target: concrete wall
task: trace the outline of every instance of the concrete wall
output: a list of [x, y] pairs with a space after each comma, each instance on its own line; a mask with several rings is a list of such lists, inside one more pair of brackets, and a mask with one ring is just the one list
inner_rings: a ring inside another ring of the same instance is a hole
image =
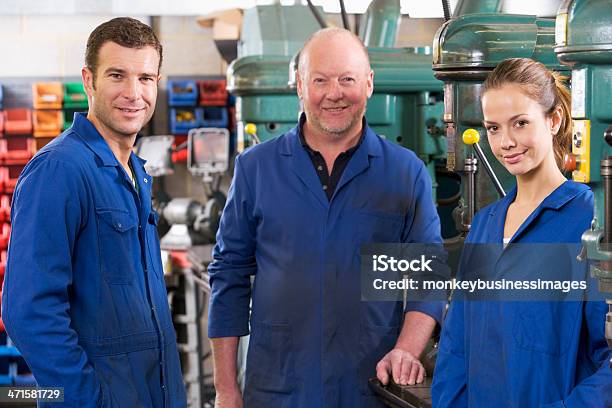
[[[0, 79], [7, 77], [78, 77], [84, 62], [85, 45], [89, 34], [96, 26], [113, 17], [109, 15], [74, 15], [52, 16], [31, 15], [27, 16], [5, 16], [0, 16], [0, 53], [3, 57], [0, 66]], [[199, 27], [194, 16], [166, 16], [158, 17], [136, 16], [142, 21], [148, 24], [153, 24], [164, 47], [164, 62], [161, 73], [167, 76], [224, 75], [226, 65], [222, 60], [213, 42], [212, 29]], [[414, 46], [431, 45], [434, 33], [442, 23], [442, 19], [412, 19], [405, 17], [400, 29], [398, 46]], [[339, 15], [331, 15], [331, 19], [341, 24]]]
[[[97, 16], [81, 15], [79, 16], [0, 16], [0, 53], [3, 57], [0, 66], [0, 78], [7, 77], [78, 77], [84, 62], [85, 44], [90, 33], [97, 25], [113, 17], [107, 15]], [[164, 46], [164, 64], [161, 71], [165, 75], [219, 75], [226, 69], [212, 41], [212, 29], [199, 27], [195, 17], [167, 16], [155, 18], [141, 16], [136, 18], [148, 24], [154, 23], [160, 39]]]

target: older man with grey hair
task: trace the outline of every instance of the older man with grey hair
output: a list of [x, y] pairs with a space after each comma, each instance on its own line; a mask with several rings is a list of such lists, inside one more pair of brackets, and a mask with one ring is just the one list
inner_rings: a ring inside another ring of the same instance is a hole
[[[418, 359], [442, 314], [442, 304], [411, 302], [404, 308], [397, 302], [360, 302], [360, 246], [374, 242], [441, 242], [439, 221], [431, 195], [431, 181], [423, 163], [410, 151], [386, 141], [371, 131], [364, 117], [367, 99], [372, 95], [374, 74], [370, 67], [366, 49], [358, 38], [348, 31], [334, 28], [319, 31], [308, 40], [301, 53], [297, 79], [298, 91], [304, 110], [296, 127], [282, 136], [249, 149], [236, 159], [235, 174], [221, 221], [212, 263], [209, 268], [212, 291], [209, 319], [209, 335], [212, 339], [218, 407], [376, 407], [382, 405], [368, 389], [367, 379], [375, 374], [386, 384], [391, 376], [400, 384], [421, 382], [425, 373]], [[251, 333], [248, 353], [244, 397], [240, 392], [236, 379], [236, 358], [238, 338]]]

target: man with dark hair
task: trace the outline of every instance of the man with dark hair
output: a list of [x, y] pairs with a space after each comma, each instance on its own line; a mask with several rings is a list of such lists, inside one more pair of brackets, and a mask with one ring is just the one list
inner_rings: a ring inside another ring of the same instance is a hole
[[[313, 408], [318, 407], [367, 408], [383, 406], [368, 387], [368, 378], [375, 375], [386, 385], [392, 378], [401, 385], [423, 382], [425, 371], [419, 359], [444, 308], [443, 302], [408, 302], [405, 308], [398, 302], [361, 302], [359, 247], [372, 242], [441, 243], [440, 224], [433, 201], [431, 181], [423, 163], [415, 154], [376, 135], [365, 120], [366, 101], [373, 93], [373, 76], [366, 50], [359, 39], [347, 30], [332, 28], [316, 32], [301, 51], [297, 78], [298, 92], [304, 111], [296, 127], [282, 136], [247, 150], [236, 159], [234, 177], [223, 214], [209, 271], [212, 290], [209, 313], [209, 335], [212, 340], [218, 408], [267, 407]], [[250, 333], [243, 395], [237, 382], [237, 339]]]
[[82, 76], [89, 102], [89, 113], [76, 113], [72, 127], [38, 152], [23, 170], [14, 193], [12, 209], [12, 226], [2, 303], [2, 316], [8, 333], [24, 357], [40, 387], [63, 387], [64, 402], [49, 405], [69, 407], [185, 407], [186, 401], [171, 316], [168, 306], [156, 226], [158, 217], [151, 207], [151, 178], [144, 170], [144, 161], [131, 152], [137, 134], [151, 118], [156, 102], [162, 48], [151, 28], [132, 18], [116, 18], [97, 27], [89, 38]]

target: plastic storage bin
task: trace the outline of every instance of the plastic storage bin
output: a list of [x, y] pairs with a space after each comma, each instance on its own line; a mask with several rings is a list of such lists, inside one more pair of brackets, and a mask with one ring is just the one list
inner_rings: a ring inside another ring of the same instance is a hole
[[10, 224], [6, 223], [4, 223], [0, 228], [0, 250], [4, 250], [3, 251], [7, 249], [10, 235], [11, 228]]
[[32, 130], [32, 114], [30, 109], [22, 108], [15, 108], [13, 109], [8, 109], [4, 111], [4, 127], [6, 135], [16, 135], [31, 134]]
[[9, 222], [10, 220], [11, 204], [11, 196], [9, 195], [2, 195], [0, 198], [0, 223], [5, 222]]
[[3, 107], [3, 92], [1, 84], [0, 87], [0, 111]]
[[228, 128], [228, 112], [226, 107], [203, 107], [200, 120], [200, 125], [204, 127]]
[[63, 101], [63, 86], [61, 82], [39, 82], [32, 84], [33, 105], [34, 109], [61, 109]]
[[34, 152], [34, 146], [33, 139], [29, 138], [9, 138], [7, 139], [0, 139], [0, 163], [8, 165], [19, 165], [27, 163], [33, 156]]
[[186, 134], [191, 129], [199, 126], [202, 115], [202, 108], [172, 108], [170, 111], [170, 130], [172, 134]]
[[3, 136], [4, 132], [4, 112], [0, 110], [0, 137]]
[[196, 80], [170, 80], [167, 85], [168, 95], [168, 102], [169, 106], [196, 106], [198, 102], [198, 86]]
[[50, 142], [56, 138], [54, 137], [36, 137], [34, 140], [34, 153], [41, 149]]
[[88, 102], [87, 95], [84, 88], [83, 84], [79, 82], [72, 82], [63, 84], [63, 109], [81, 109], [86, 110], [88, 107]]
[[64, 122], [64, 116], [62, 110], [35, 110], [33, 114], [33, 135], [36, 137], [51, 137], [59, 135], [62, 131]]
[[226, 106], [228, 101], [228, 93], [226, 89], [226, 80], [203, 80], [198, 82], [199, 92], [199, 104], [202, 106]]
[[[3, 281], [4, 273], [5, 275], [7, 256], [7, 251], [1, 251], [0, 254], [0, 281]], [[4, 328], [3, 327], [0, 331], [4, 330]], [[1, 296], [1, 291], [0, 293], [0, 298]]]
[[4, 194], [11, 194], [13, 193], [18, 180], [19, 175], [25, 166], [25, 164], [20, 164], [18, 165], [8, 165], [0, 169], [0, 178], [2, 181], [2, 185]]

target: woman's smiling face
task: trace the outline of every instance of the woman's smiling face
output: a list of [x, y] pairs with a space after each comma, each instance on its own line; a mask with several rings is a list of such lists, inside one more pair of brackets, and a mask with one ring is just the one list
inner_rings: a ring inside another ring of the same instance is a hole
[[546, 115], [541, 106], [537, 101], [527, 96], [521, 89], [520, 85], [512, 84], [504, 84], [499, 88], [489, 89], [482, 95], [482, 107], [484, 118], [484, 125], [487, 131], [488, 141], [495, 156], [511, 174], [516, 176], [528, 174], [541, 167], [545, 161], [550, 160], [554, 162], [553, 137], [558, 132], [561, 121], [561, 112], [557, 108], [550, 116]]

